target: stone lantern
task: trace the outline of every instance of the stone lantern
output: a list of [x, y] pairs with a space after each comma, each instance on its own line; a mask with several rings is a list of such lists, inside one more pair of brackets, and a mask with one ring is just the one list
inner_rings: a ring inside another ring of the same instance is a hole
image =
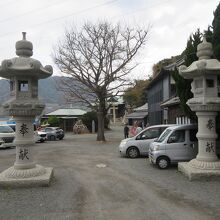
[[220, 62], [215, 59], [211, 59], [212, 54], [213, 56], [212, 44], [206, 41], [206, 39], [204, 36], [203, 42], [197, 46], [197, 55], [199, 60], [192, 63], [189, 67], [183, 66], [179, 67], [179, 71], [182, 76], [187, 79], [193, 79], [191, 86], [191, 90], [193, 93], [193, 98], [189, 99], [187, 103], [193, 112], [194, 110], [198, 118], [198, 131], [197, 135], [198, 141], [198, 154], [196, 158], [187, 163], [178, 163], [178, 169], [182, 172], [189, 177], [190, 180], [205, 178], [216, 177], [220, 177], [220, 162], [216, 155], [216, 140], [217, 136], [216, 131], [216, 116], [218, 111], [220, 111], [220, 100], [219, 93], [218, 76], [220, 76]]
[[33, 47], [32, 43], [26, 40], [26, 33], [23, 31], [23, 39], [17, 42], [15, 46], [18, 57], [2, 61], [2, 65], [0, 67], [0, 76], [10, 80], [10, 100], [3, 104], [3, 110], [6, 115], [13, 116], [16, 122], [16, 132], [15, 136], [16, 154], [16, 160], [13, 166], [4, 171], [0, 175], [0, 185], [30, 185], [34, 184], [43, 185], [48, 185], [52, 176], [53, 170], [52, 168], [47, 168], [34, 163], [31, 147], [34, 143], [34, 127], [33, 123], [36, 116], [40, 115], [44, 109], [45, 105], [40, 102], [38, 98], [38, 79], [46, 78], [52, 75], [53, 70], [50, 65], [43, 67], [41, 63], [37, 60], [30, 58], [33, 53]]

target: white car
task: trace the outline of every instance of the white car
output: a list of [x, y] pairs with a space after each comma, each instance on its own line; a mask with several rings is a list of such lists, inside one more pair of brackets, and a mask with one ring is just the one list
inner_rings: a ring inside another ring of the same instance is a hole
[[15, 147], [14, 141], [15, 137], [15, 133], [13, 129], [7, 125], [0, 125], [0, 148]]
[[165, 124], [161, 125], [158, 125], [150, 126], [145, 129], [135, 136], [131, 138], [129, 138], [122, 140], [119, 146], [119, 151], [121, 155], [122, 156], [126, 156], [131, 158], [135, 158], [141, 156], [141, 155], [146, 156], [148, 155], [149, 148], [150, 144], [151, 143], [160, 136], [160, 135], [167, 127], [172, 126], [174, 125], [172, 124]]
[[41, 143], [47, 140], [47, 133], [42, 131], [35, 131], [34, 134], [34, 139], [36, 143], [38, 142], [42, 142]]

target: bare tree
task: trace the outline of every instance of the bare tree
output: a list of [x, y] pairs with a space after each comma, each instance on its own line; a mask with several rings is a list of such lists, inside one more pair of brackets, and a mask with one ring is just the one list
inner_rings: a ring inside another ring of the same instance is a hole
[[85, 23], [79, 31], [72, 28], [66, 31], [65, 34], [64, 40], [60, 42], [56, 48], [53, 56], [54, 60], [61, 72], [67, 74], [69, 77], [63, 82], [66, 93], [71, 94], [89, 105], [94, 107], [94, 103], [96, 103], [98, 116], [98, 126], [97, 141], [105, 141], [104, 130], [104, 118], [107, 112], [106, 109], [107, 105], [106, 101], [122, 87], [128, 84], [126, 77], [138, 64], [130, 63], [139, 50], [146, 42], [148, 30], [134, 29], [127, 27], [123, 27], [119, 24], [113, 25], [107, 22], [100, 22], [96, 24]]

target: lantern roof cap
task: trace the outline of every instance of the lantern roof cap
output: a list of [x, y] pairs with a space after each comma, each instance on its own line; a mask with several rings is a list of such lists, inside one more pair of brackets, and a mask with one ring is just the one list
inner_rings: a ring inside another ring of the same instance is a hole
[[204, 34], [202, 43], [200, 43], [197, 47], [197, 54], [196, 54], [199, 59], [199, 60], [204, 59], [211, 59], [211, 57], [213, 54], [213, 48], [211, 43], [209, 42], [207, 42], [206, 37]]
[[16, 51], [16, 55], [21, 56], [27, 57], [31, 57], [33, 54], [33, 44], [29, 41], [26, 40], [26, 32], [22, 32], [23, 38], [22, 40], [17, 41], [15, 45]]

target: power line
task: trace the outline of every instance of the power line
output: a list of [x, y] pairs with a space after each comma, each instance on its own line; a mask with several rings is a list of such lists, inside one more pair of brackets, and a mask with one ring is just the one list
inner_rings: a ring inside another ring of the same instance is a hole
[[[46, 21], [33, 25], [27, 28], [29, 28], [30, 29], [38, 26], [43, 25], [47, 23], [51, 23], [56, 21], [59, 20], [79, 14], [83, 13], [90, 10], [100, 7], [111, 4], [119, 0], [112, 0], [107, 2], [106, 2], [102, 4], [95, 5], [95, 6], [78, 11], [70, 14], [53, 19], [50, 19]], [[124, 13], [120, 15], [113, 16], [112, 18], [120, 17], [121, 16], [128, 15], [136, 13], [140, 11], [145, 11], [145, 10], [156, 6], [159, 5], [163, 4], [171, 0], [166, 0], [161, 3], [159, 3], [153, 4], [147, 7], [136, 10], [126, 13]], [[28, 14], [41, 10], [45, 9], [45, 7], [48, 8], [52, 6], [54, 6], [54, 4], [52, 5], [50, 5], [36, 9], [30, 11], [19, 15], [1, 20], [0, 19], [0, 23], [1, 23], [5, 22], [9, 20], [13, 20], [14, 18], [21, 17]], [[0, 34], [0, 37], [2, 37], [15, 33], [21, 29], [21, 28], [15, 31], [4, 33], [6, 34]], [[60, 4], [64, 2], [59, 2], [56, 4]], [[68, 1], [70, 0], [66, 0]]]
[[[106, 2], [102, 4], [95, 5], [95, 6], [84, 9], [77, 12], [76, 12], [63, 16], [53, 19], [48, 20], [31, 26], [27, 28], [29, 29], [33, 28], [37, 26], [43, 25], [47, 23], [51, 23], [56, 21], [59, 20], [69, 17], [73, 16], [74, 15], [80, 14], [93, 9], [108, 5], [113, 3], [119, 0], [113, 0]], [[3, 37], [11, 34], [16, 33], [21, 30], [21, 28], [14, 31], [3, 34], [0, 35], [0, 37]]]
[[[46, 9], [50, 7], [52, 7], [56, 5], [65, 3], [66, 2], [62, 1], [59, 0], [59, 1], [52, 4], [47, 5], [42, 7], [40, 7], [36, 9], [31, 10], [21, 14], [10, 17], [0, 20], [0, 23], [6, 22], [10, 20], [13, 20], [15, 18], [22, 17], [29, 14], [42, 10]], [[65, 1], [69, 1], [71, 0], [67, 0]]]

